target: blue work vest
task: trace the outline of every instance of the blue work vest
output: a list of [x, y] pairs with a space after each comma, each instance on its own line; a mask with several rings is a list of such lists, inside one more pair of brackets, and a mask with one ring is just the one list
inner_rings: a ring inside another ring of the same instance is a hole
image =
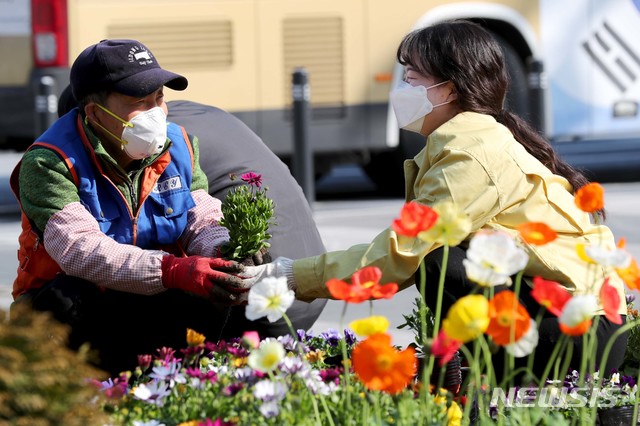
[[33, 144], [55, 149], [66, 162], [75, 180], [81, 202], [97, 221], [102, 232], [120, 243], [133, 244], [145, 249], [175, 244], [187, 225], [187, 211], [195, 206], [191, 193], [193, 165], [193, 153], [189, 140], [181, 127], [173, 123], [168, 124], [168, 137], [172, 143], [169, 149], [144, 170], [137, 193], [139, 206], [135, 215], [119, 189], [105, 176], [101, 173], [93, 151], [87, 140], [82, 137], [76, 128], [79, 124], [77, 110], [73, 110], [60, 119]]

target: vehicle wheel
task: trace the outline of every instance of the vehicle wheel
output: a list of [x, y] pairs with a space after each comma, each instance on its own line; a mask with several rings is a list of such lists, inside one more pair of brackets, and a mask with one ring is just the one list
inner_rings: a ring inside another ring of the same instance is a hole
[[494, 33], [493, 35], [500, 45], [503, 51], [505, 62], [510, 79], [510, 83], [506, 98], [506, 109], [516, 114], [525, 119], [529, 119], [530, 111], [528, 102], [529, 94], [528, 96], [527, 74], [525, 65], [516, 51], [504, 38]]
[[393, 150], [372, 154], [371, 159], [364, 167], [365, 172], [376, 185], [378, 194], [382, 196], [391, 197], [404, 197], [405, 182], [404, 181], [404, 160], [413, 158], [425, 145], [425, 137], [415, 133], [404, 130], [400, 130], [399, 146]]

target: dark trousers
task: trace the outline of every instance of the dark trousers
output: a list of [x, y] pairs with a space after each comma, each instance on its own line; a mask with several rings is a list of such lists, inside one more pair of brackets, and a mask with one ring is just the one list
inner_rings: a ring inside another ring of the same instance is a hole
[[[231, 308], [213, 304], [207, 300], [178, 290], [169, 290], [152, 296], [148, 296], [103, 289], [87, 281], [74, 277], [61, 275], [43, 288], [32, 290], [18, 300], [30, 303], [35, 310], [51, 312], [56, 319], [70, 326], [69, 346], [74, 349], [87, 342], [97, 354], [96, 365], [114, 376], [122, 371], [134, 369], [137, 365], [137, 354], [157, 354], [156, 350], [164, 346], [178, 350], [186, 347], [186, 332], [189, 327], [205, 335], [209, 342], [241, 336], [244, 331], [255, 330], [263, 337], [274, 337], [288, 333], [288, 328], [282, 319], [272, 324], [265, 319], [250, 321], [245, 318], [243, 306]], [[296, 301], [287, 313], [295, 328], [308, 329], [321, 313], [324, 303], [312, 304]]]
[[[478, 285], [468, 280], [462, 261], [466, 256], [466, 251], [459, 247], [450, 247], [444, 284], [442, 311], [444, 317], [453, 303], [460, 298], [469, 294]], [[538, 376], [542, 374], [552, 352], [561, 334], [556, 316], [545, 310], [542, 319], [538, 325], [539, 341], [535, 351], [533, 373]], [[442, 266], [444, 248], [440, 248], [427, 255], [424, 260], [426, 274], [425, 299], [428, 307], [435, 313], [439, 278]], [[627, 333], [624, 333], [616, 339], [608, 356], [607, 363], [604, 368], [600, 368], [601, 376], [607, 377], [612, 370], [619, 368], [623, 360], [627, 344]], [[596, 351], [596, 362], [598, 367], [603, 354], [603, 350], [610, 338], [621, 326], [611, 322], [603, 316], [598, 319], [596, 335], [598, 343]], [[519, 298], [521, 303], [527, 310], [534, 321], [542, 308], [530, 294], [531, 288], [523, 281], [520, 287]], [[583, 340], [580, 336], [573, 338], [573, 355], [570, 362], [570, 369], [579, 369], [583, 351]], [[504, 372], [504, 352], [501, 348], [492, 359], [499, 383]], [[528, 357], [515, 359], [517, 368], [521, 366], [526, 366]], [[508, 288], [504, 286], [495, 287], [496, 293]], [[420, 275], [418, 271], [416, 275], [416, 282], [419, 288]], [[627, 317], [623, 316], [623, 325]]]

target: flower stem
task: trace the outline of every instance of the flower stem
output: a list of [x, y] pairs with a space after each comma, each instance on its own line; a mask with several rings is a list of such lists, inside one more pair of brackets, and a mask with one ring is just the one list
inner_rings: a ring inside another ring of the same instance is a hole
[[350, 362], [348, 358], [347, 350], [346, 337], [344, 334], [344, 328], [343, 324], [348, 304], [349, 303], [345, 302], [341, 313], [340, 320], [340, 332], [343, 336], [341, 340], [340, 339], [343, 360], [342, 362], [344, 373], [343, 371], [343, 376], [344, 386], [343, 386], [345, 398], [346, 412], [351, 412], [351, 401], [349, 387], [349, 376]]
[[[449, 247], [447, 243], [443, 247], [443, 259], [439, 278], [435, 312], [434, 315], [434, 325], [432, 337], [434, 340], [439, 333], [442, 311], [442, 304], [444, 284], [449, 254]], [[426, 344], [427, 340], [426, 309], [426, 300], [425, 296], [426, 288], [426, 272], [423, 260], [420, 265], [420, 276], [421, 278], [419, 291], [421, 296], [420, 312], [421, 330], [421, 337], [423, 348]], [[434, 368], [435, 360], [433, 356], [429, 356], [427, 361], [423, 366], [422, 376], [423, 390], [426, 386], [428, 390], [429, 379]]]
[[[440, 325], [440, 321], [442, 313], [442, 306], [443, 292], [445, 277], [447, 266], [449, 254], [449, 245], [445, 244], [443, 247], [443, 257], [441, 270], [439, 278], [436, 306], [435, 316], [434, 323], [433, 338], [437, 337], [439, 331]], [[421, 294], [424, 299], [424, 287], [426, 279], [421, 282]], [[425, 322], [426, 325], [426, 319]], [[425, 331], [426, 334], [426, 328]]]
[[561, 334], [560, 337], [554, 346], [553, 350], [543, 372], [543, 373], [539, 379], [541, 385], [547, 381], [549, 373], [551, 370], [552, 366], [558, 355], [562, 346], [563, 348], [568, 339], [568, 338], [565, 334]]
[[[518, 307], [520, 290], [522, 281], [522, 277], [524, 273], [524, 270], [520, 270], [517, 275], [514, 286], [514, 291], [515, 295], [512, 314], [514, 318], [510, 325], [510, 336], [509, 343], [511, 344], [515, 343], [515, 333], [516, 323], [515, 318]], [[513, 353], [505, 350], [506, 354], [506, 365], [508, 369], [507, 371], [513, 371], [515, 368], [515, 358]], [[513, 380], [509, 379], [508, 388], [511, 388], [513, 385]]]
[[[293, 327], [292, 323], [284, 311], [282, 317], [286, 323], [295, 340], [298, 351], [301, 357], [304, 357], [304, 350], [297, 334]], [[329, 410], [323, 395], [319, 394], [319, 399], [320, 399], [324, 409], [327, 416], [328, 421], [331, 426], [334, 426], [330, 411]], [[312, 401], [318, 424], [322, 424], [320, 417], [316, 399], [315, 400], [315, 395], [312, 395]]]
[[[527, 369], [529, 373], [529, 374], [533, 374], [533, 365], [535, 358], [536, 351], [534, 349], [528, 357], [527, 362]], [[544, 315], [544, 308], [541, 307], [538, 312], [535, 322], [537, 327], [539, 328], [539, 326]]]
[[296, 331], [295, 330], [292, 324], [292, 323], [286, 314], [286, 312], [282, 312], [282, 317], [286, 323], [292, 335], [296, 342], [296, 346], [299, 353], [303, 358], [304, 356], [304, 352], [301, 341], [300, 341]]
[[[315, 416], [316, 418], [316, 424], [321, 426], [322, 424], [318, 407], [317, 402], [314, 396], [315, 395], [311, 395], [311, 398]], [[329, 414], [328, 417], [330, 418]]]
[[335, 425], [332, 418], [331, 413], [325, 399], [323, 395], [318, 395], [320, 396], [320, 400], [322, 404], [327, 417], [327, 420], [330, 426], [335, 426]]

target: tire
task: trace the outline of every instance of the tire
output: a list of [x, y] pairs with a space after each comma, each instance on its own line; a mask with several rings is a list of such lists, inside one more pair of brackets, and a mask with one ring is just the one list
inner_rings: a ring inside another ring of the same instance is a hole
[[494, 38], [498, 41], [503, 51], [506, 66], [510, 80], [509, 88], [506, 97], [506, 109], [528, 120], [531, 113], [528, 100], [529, 99], [527, 79], [527, 73], [525, 65], [516, 51], [506, 40], [497, 34], [493, 33]]
[[405, 193], [404, 170], [404, 160], [413, 158], [420, 150], [425, 147], [425, 137], [413, 132], [404, 130], [400, 130], [399, 144], [397, 148], [392, 150], [372, 154], [370, 161], [364, 167], [365, 172], [376, 185], [378, 195], [386, 197], [404, 197]]

